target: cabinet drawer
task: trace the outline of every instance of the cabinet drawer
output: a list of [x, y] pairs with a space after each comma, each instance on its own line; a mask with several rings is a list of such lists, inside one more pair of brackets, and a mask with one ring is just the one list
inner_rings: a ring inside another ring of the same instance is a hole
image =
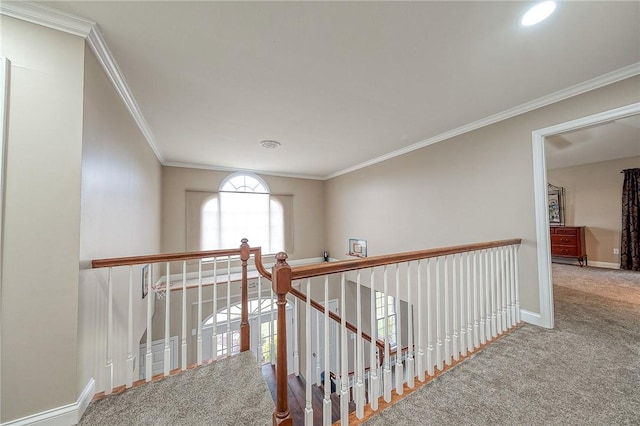
[[578, 228], [566, 227], [558, 227], [556, 228], [555, 229], [555, 234], [558, 235], [570, 235], [577, 236], [578, 234]]
[[579, 254], [576, 246], [552, 246], [551, 253], [552, 255], [557, 256], [579, 256]]
[[551, 244], [553, 245], [557, 245], [576, 246], [577, 242], [577, 237], [574, 235], [551, 235]]

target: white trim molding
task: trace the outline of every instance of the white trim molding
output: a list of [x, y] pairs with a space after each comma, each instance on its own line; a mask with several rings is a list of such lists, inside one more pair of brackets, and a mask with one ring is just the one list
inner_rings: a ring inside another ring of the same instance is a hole
[[164, 165], [164, 159], [158, 147], [155, 139], [116, 61], [110, 51], [96, 23], [64, 12], [41, 5], [28, 2], [22, 1], [18, 2], [0, 2], [0, 10], [1, 14], [85, 38], [88, 44], [136, 123], [160, 163]]
[[[2, 285], [3, 281], [2, 274], [3, 251], [4, 243], [3, 241], [4, 231], [5, 190], [6, 174], [6, 152], [8, 121], [9, 89], [11, 62], [6, 58], [0, 57], [0, 300], [2, 300]], [[0, 354], [2, 346], [2, 308], [0, 303]], [[0, 420], [1, 418], [2, 409], [0, 405]], [[2, 364], [0, 355], [0, 366]], [[0, 384], [1, 382], [1, 371], [0, 373]], [[1, 384], [0, 386], [0, 396], [1, 394]]]
[[620, 269], [620, 264], [618, 263], [605, 262], [597, 261], [589, 261], [589, 266], [600, 268], [613, 269]]
[[541, 315], [538, 313], [533, 312], [521, 309], [520, 314], [522, 321], [526, 322], [533, 325], [539, 326], [543, 326], [542, 323]]
[[0, 426], [24, 426], [28, 425], [49, 426], [69, 426], [77, 424], [79, 422], [92, 399], [95, 394], [95, 380], [91, 378], [76, 402], [74, 403], [59, 407], [4, 423]]
[[548, 328], [554, 328], [553, 293], [551, 270], [550, 241], [549, 233], [546, 166], [544, 141], [546, 137], [608, 122], [640, 114], [640, 102], [559, 124], [545, 128], [533, 131], [532, 136], [534, 188], [537, 246], [539, 290], [541, 325]]

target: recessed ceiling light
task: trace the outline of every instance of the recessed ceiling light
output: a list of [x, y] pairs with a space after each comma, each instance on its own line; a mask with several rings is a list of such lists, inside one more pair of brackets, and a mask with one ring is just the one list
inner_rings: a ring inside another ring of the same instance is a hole
[[542, 21], [547, 18], [553, 13], [556, 8], [556, 3], [553, 1], [545, 1], [535, 5], [528, 10], [522, 17], [520, 22], [522, 26], [529, 26], [534, 25]]
[[260, 143], [261, 146], [268, 149], [272, 149], [277, 148], [282, 145], [278, 141], [270, 140], [262, 140]]

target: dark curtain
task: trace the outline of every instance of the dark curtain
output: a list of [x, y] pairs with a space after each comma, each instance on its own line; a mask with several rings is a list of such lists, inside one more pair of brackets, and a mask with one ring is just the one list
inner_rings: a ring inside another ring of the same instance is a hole
[[622, 226], [621, 249], [621, 269], [640, 271], [640, 265], [640, 168], [623, 170], [624, 178], [622, 200]]

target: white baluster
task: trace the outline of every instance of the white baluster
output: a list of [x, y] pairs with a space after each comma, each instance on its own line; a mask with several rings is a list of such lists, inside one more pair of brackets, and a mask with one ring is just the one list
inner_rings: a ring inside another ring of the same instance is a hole
[[132, 387], [133, 382], [134, 360], [133, 349], [134, 345], [133, 340], [133, 268], [130, 264], [129, 268], [128, 311], [127, 353], [126, 389]]
[[[270, 318], [269, 328], [270, 332], [270, 343], [269, 347], [271, 364], [274, 365], [276, 364], [276, 352], [274, 334], [274, 315], [275, 315], [274, 311], [275, 309], [273, 289], [271, 285], [270, 290], [270, 299], [271, 303]], [[319, 351], [319, 343], [317, 347]], [[316, 382], [319, 383], [319, 378]]]
[[217, 258], [214, 258], [213, 284], [213, 298], [212, 319], [213, 317], [212, 326], [212, 336], [211, 347], [212, 345], [211, 360], [218, 360], [217, 341], [217, 322], [218, 324], [217, 313], [218, 310], [217, 305], [218, 300], [217, 295], [217, 286], [218, 288], [217, 279]]
[[384, 398], [385, 402], [391, 402], [392, 374], [390, 364], [390, 354], [388, 330], [389, 326], [388, 317], [388, 289], [387, 270], [387, 266], [384, 266], [383, 273], [383, 284], [384, 316], [384, 346], [385, 353], [384, 360], [383, 382], [384, 388]]
[[459, 303], [460, 311], [460, 352], [462, 356], [467, 356], [467, 326], [465, 318], [466, 308], [466, 298], [467, 294], [465, 291], [465, 285], [466, 281], [465, 278], [464, 259], [465, 253], [460, 254], [459, 271], [459, 279], [460, 299]]
[[306, 297], [307, 297], [305, 309], [306, 328], [305, 332], [306, 346], [306, 372], [305, 409], [305, 426], [313, 426], [312, 392], [311, 368], [312, 364], [311, 341], [311, 304], [310, 300], [311, 288], [311, 280], [308, 278], [306, 288]]
[[451, 351], [451, 329], [449, 309], [449, 269], [448, 262], [449, 256], [444, 256], [444, 311], [445, 333], [445, 345], [444, 343], [445, 361], [446, 365], [451, 365], [452, 356]]
[[408, 326], [408, 348], [406, 366], [408, 387], [412, 389], [415, 385], [414, 376], [415, 378], [414, 351], [414, 342], [413, 335], [414, 331], [413, 326], [413, 306], [414, 304], [412, 296], [411, 275], [411, 263], [407, 263], [407, 289], [408, 319], [407, 318]]
[[349, 410], [348, 357], [348, 344], [346, 322], [346, 277], [343, 272], [341, 275], [341, 345], [341, 378], [340, 401], [341, 424], [348, 424]]
[[365, 391], [363, 378], [364, 366], [362, 328], [362, 311], [361, 288], [361, 271], [358, 269], [356, 277], [356, 324], [357, 328], [356, 345], [355, 381], [354, 392], [356, 407], [356, 416], [360, 419], [364, 418]]
[[170, 266], [170, 262], [166, 262], [165, 299], [165, 331], [164, 354], [164, 376], [168, 376], [170, 374], [171, 366], [170, 333], [170, 307], [171, 283]]
[[496, 273], [496, 250], [495, 248], [491, 250], [491, 316], [491, 332], [492, 338], [497, 337], [497, 292], [498, 286], [497, 281], [498, 279]]
[[[371, 373], [370, 378], [370, 390], [369, 399], [372, 411], [377, 411], [378, 407], [378, 399], [380, 392], [380, 388], [378, 372], [377, 347], [376, 342], [378, 337], [377, 334], [376, 308], [375, 301], [375, 290], [374, 271], [372, 267], [370, 271], [370, 283], [371, 287], [370, 296], [370, 321], [371, 327], [370, 364], [370, 369]], [[347, 366], [343, 366], [343, 370], [344, 372], [342, 378], [346, 377]], [[343, 304], [343, 313], [342, 317], [344, 323], [345, 312]], [[344, 344], [346, 347], [346, 325], [345, 328], [345, 337]], [[347, 408], [347, 417], [348, 415], [348, 406]], [[343, 424], [347, 423], [343, 420]]]
[[467, 306], [466, 321], [467, 319], [467, 352], [473, 352], [473, 330], [472, 307], [473, 300], [472, 285], [472, 278], [471, 253], [467, 252], [466, 262], [467, 278], [466, 296]]
[[505, 330], [510, 328], [513, 324], [512, 323], [511, 285], [511, 266], [510, 251], [510, 247], [504, 247], [505, 265], [505, 269], [506, 273], [505, 277], [506, 285], [506, 299], [505, 304], [506, 310], [505, 314], [506, 318], [506, 325]]
[[452, 340], [453, 348], [452, 346], [453, 358], [456, 361], [458, 361], [460, 357], [459, 342], [457, 305], [458, 305], [458, 300], [457, 296], [458, 292], [457, 288], [458, 286], [456, 260], [458, 256], [454, 254], [452, 257], [452, 280], [451, 284], [452, 292], [452, 306], [453, 328], [453, 336]]
[[474, 251], [473, 254], [473, 343], [475, 348], [478, 348], [480, 346], [479, 341], [479, 320], [478, 297], [478, 293], [479, 281], [477, 267], [477, 251]]
[[232, 337], [233, 333], [231, 329], [231, 279], [231, 256], [227, 256], [227, 294], [226, 292], [227, 299], [226, 307], [227, 313], [226, 339], [226, 356], [230, 357], [232, 353]]
[[395, 300], [396, 322], [396, 350], [397, 348], [396, 357], [395, 371], [396, 385], [396, 392], [399, 396], [403, 394], [404, 373], [402, 358], [402, 351], [401, 326], [402, 322], [401, 317], [400, 300], [400, 289], [399, 268], [399, 264], [395, 264], [395, 270], [396, 296]]
[[149, 383], [152, 379], [152, 366], [153, 362], [152, 343], [152, 331], [153, 305], [155, 297], [155, 289], [152, 284], [153, 280], [153, 264], [149, 264], [149, 290], [147, 296], [147, 319], [146, 342], [145, 367], [145, 381]]
[[105, 395], [108, 395], [112, 393], [113, 385], [113, 365], [112, 361], [113, 341], [113, 293], [112, 270], [111, 266], [108, 270], [108, 277], [107, 322], [106, 356], [105, 367]]
[[501, 332], [504, 332], [507, 328], [506, 322], [507, 318], [506, 305], [507, 301], [506, 296], [506, 279], [505, 258], [505, 254], [504, 247], [500, 247], [500, 253], [501, 275], [502, 276], [501, 283], [501, 309], [502, 315]]
[[510, 254], [510, 267], [511, 277], [510, 281], [511, 287], [511, 293], [510, 291], [511, 296], [510, 300], [511, 312], [511, 326], [517, 325], [516, 316], [515, 291], [515, 246], [509, 246]]
[[[261, 310], [262, 302], [261, 296], [262, 294], [262, 278], [259, 274], [257, 283], [258, 299], [257, 305], [258, 307], [258, 312], [257, 314], [258, 318], [257, 325], [258, 329], [257, 336], [257, 360], [260, 366], [262, 365], [263, 359], [262, 331], [262, 308]], [[310, 348], [309, 346], [306, 348]]]
[[485, 317], [485, 306], [484, 301], [485, 289], [486, 281], [485, 283], [484, 266], [485, 250], [483, 250], [478, 253], [479, 259], [479, 315], [480, 319], [479, 330], [479, 334], [480, 344], [486, 344], [485, 330], [486, 332]]
[[436, 349], [436, 355], [437, 369], [441, 371], [443, 370], [443, 350], [442, 329], [441, 306], [441, 291], [440, 268], [439, 263], [441, 258], [437, 256], [436, 261], [436, 342], [437, 340]]
[[299, 299], [296, 297], [294, 297], [293, 327], [294, 352], [293, 355], [293, 368], [295, 376], [299, 377], [300, 368], [299, 365], [299, 350], [298, 317]]
[[422, 282], [422, 260], [418, 261], [417, 283], [418, 313], [417, 317], [418, 321], [418, 339], [417, 362], [417, 367], [418, 378], [421, 382], [425, 381], [424, 347], [423, 336], [423, 305]]
[[197, 317], [198, 315], [197, 324], [197, 365], [202, 365], [203, 359], [203, 348], [202, 325], [202, 295], [202, 259], [198, 259], [198, 298]]
[[182, 338], [181, 365], [183, 372], [187, 367], [187, 296], [186, 279], [187, 275], [186, 266], [186, 261], [183, 261], [183, 266], [182, 305]]
[[426, 323], [427, 331], [427, 367], [429, 376], [434, 376], [434, 366], [433, 353], [434, 349], [433, 347], [432, 324], [432, 295], [431, 272], [431, 259], [427, 259], [427, 307], [426, 311], [427, 317], [427, 325]]
[[326, 274], [324, 282], [324, 351], [324, 382], [323, 384], [324, 388], [323, 411], [323, 425], [330, 426], [332, 422], [330, 393], [331, 389], [330, 366], [330, 353], [329, 348], [330, 344], [329, 321], [329, 304], [328, 277]]
[[519, 260], [518, 255], [519, 249], [519, 245], [516, 245], [514, 249], [514, 260], [515, 268], [514, 272], [515, 278], [514, 282], [515, 292], [515, 301], [516, 323], [520, 323], [521, 319], [520, 314], [519, 291]]
[[485, 267], [485, 324], [486, 328], [485, 333], [486, 341], [491, 340], [492, 337], [491, 332], [491, 287], [490, 262], [491, 250], [487, 249], [485, 252], [485, 259], [484, 261]]

